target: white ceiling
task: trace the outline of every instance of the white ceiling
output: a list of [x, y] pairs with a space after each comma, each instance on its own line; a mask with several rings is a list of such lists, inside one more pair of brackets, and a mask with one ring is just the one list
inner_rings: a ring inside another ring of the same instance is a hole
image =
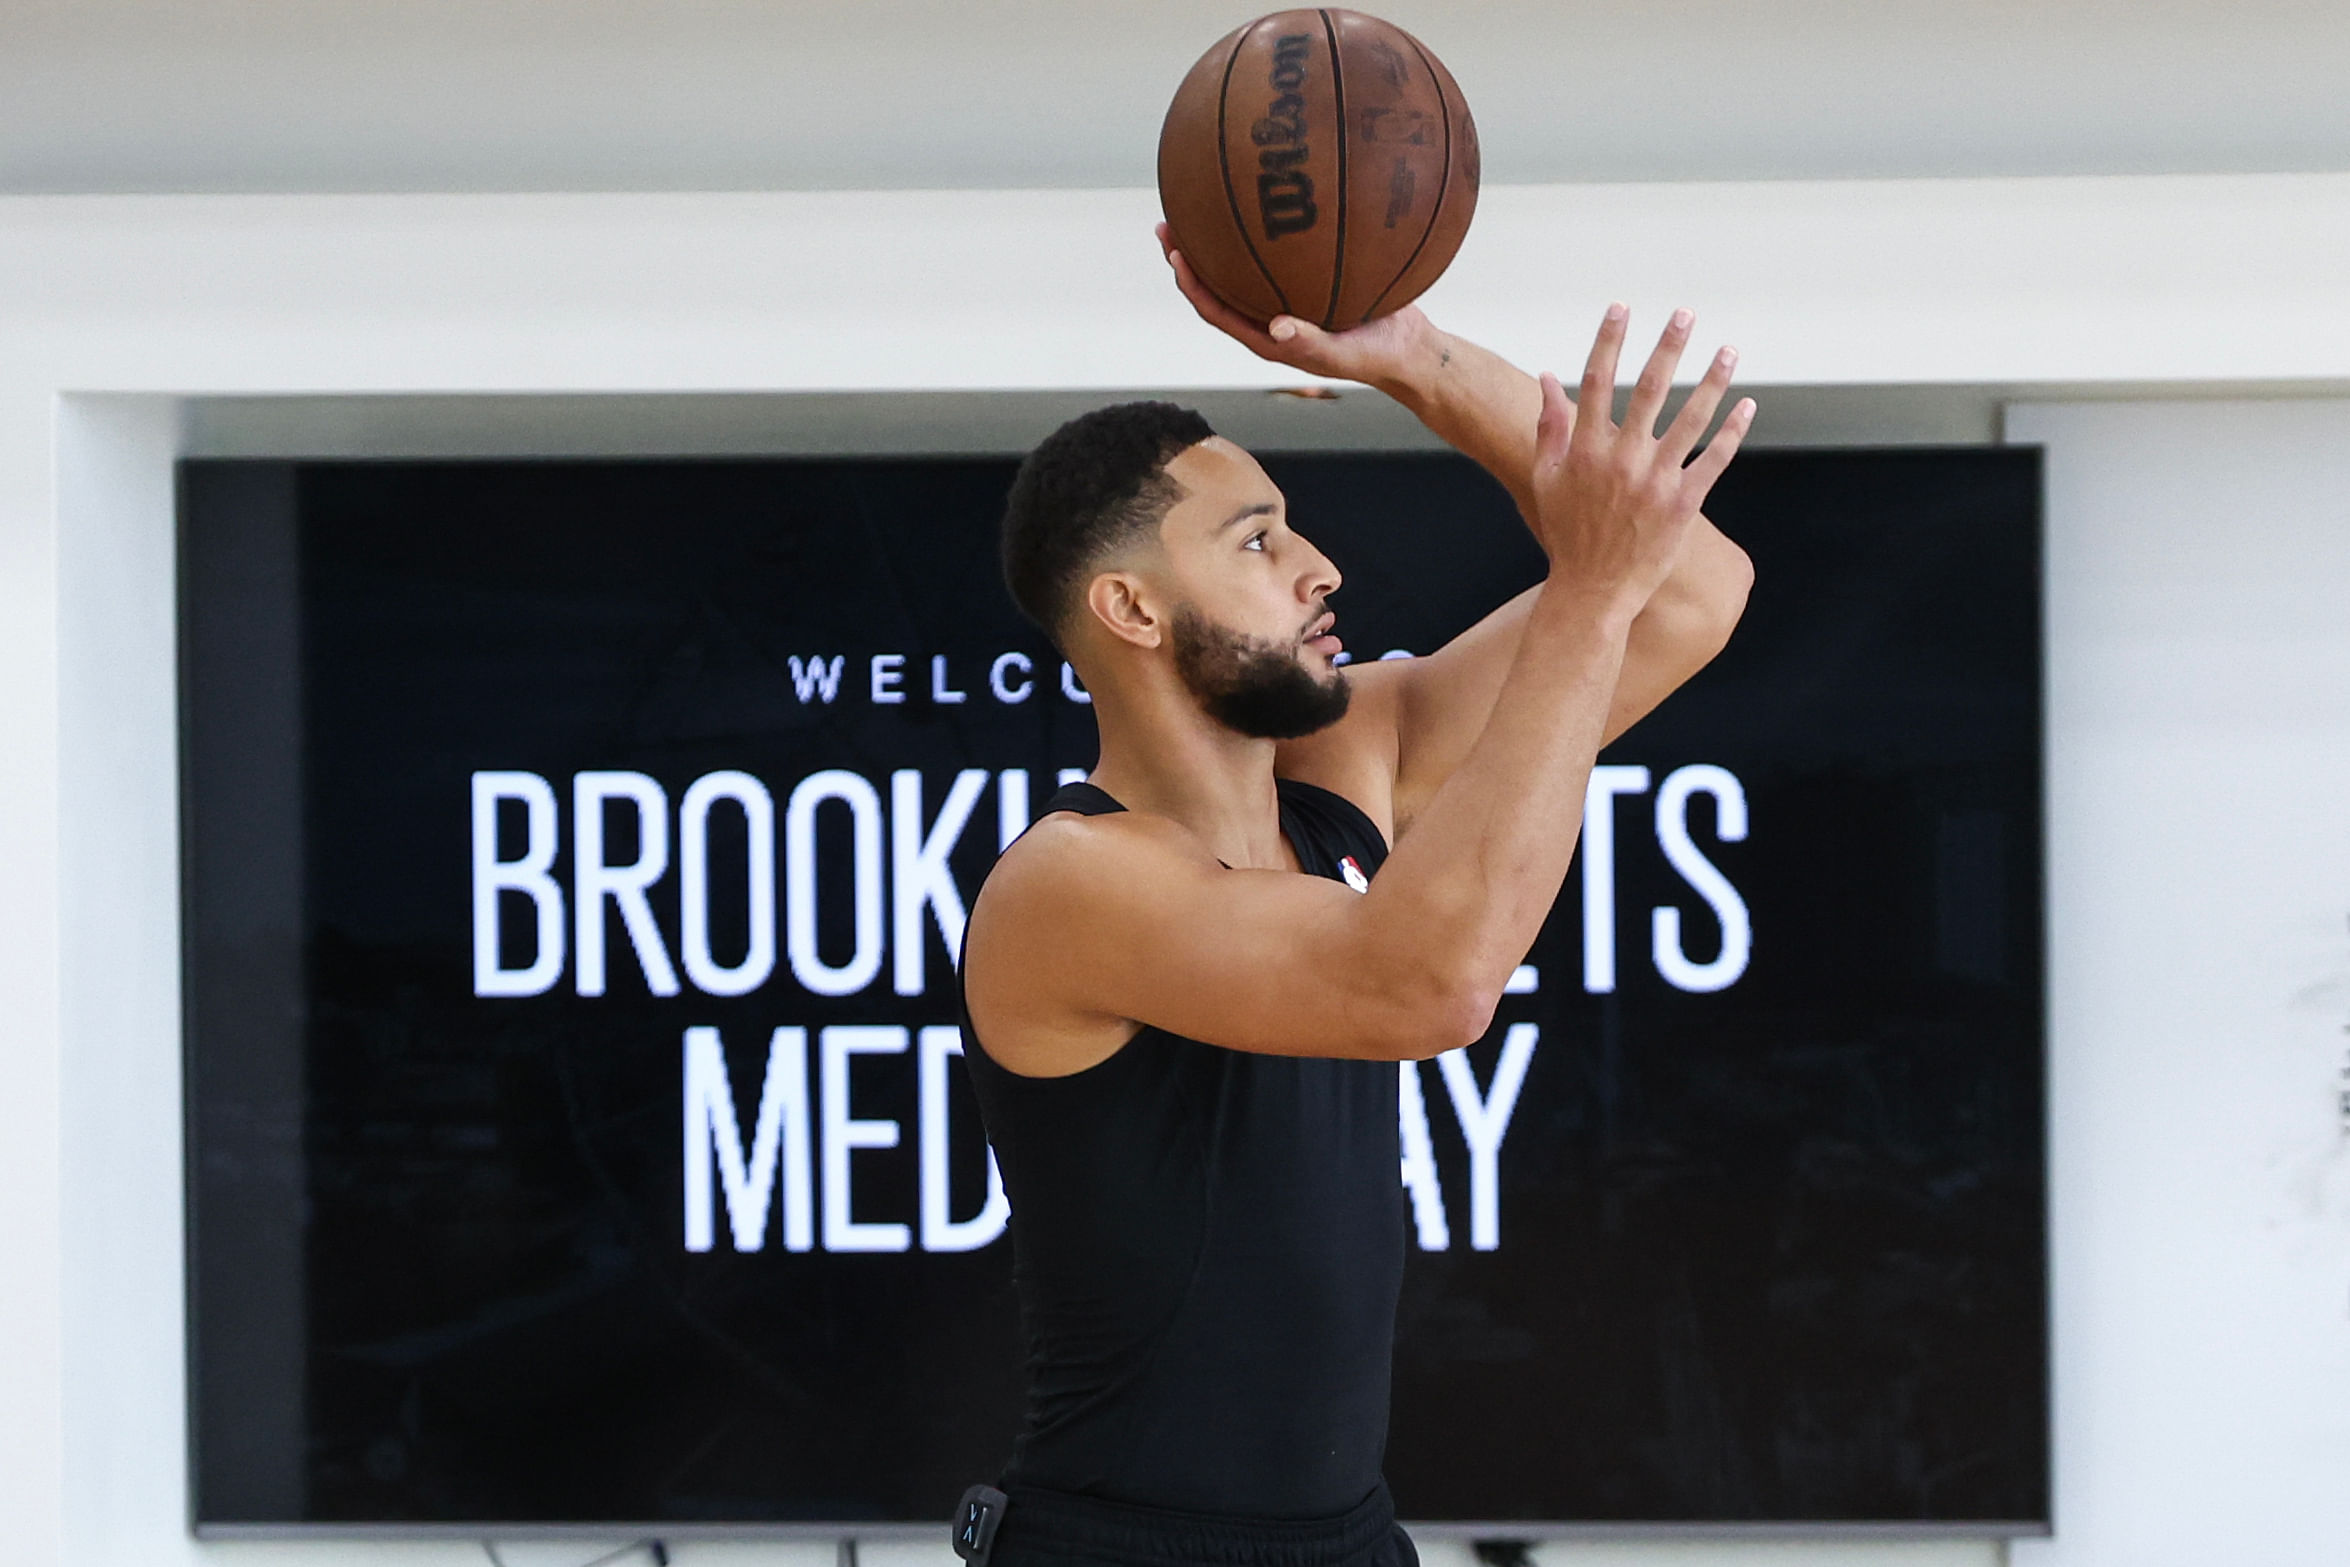
[[[0, 191], [400, 191], [1146, 186], [1160, 113], [1187, 63], [1253, 8], [1178, 0], [0, 0]], [[2343, 0], [2145, 0], [1485, 0], [1380, 0], [1455, 69], [1484, 131], [1487, 179], [1498, 182], [2350, 170], [2350, 4]]]

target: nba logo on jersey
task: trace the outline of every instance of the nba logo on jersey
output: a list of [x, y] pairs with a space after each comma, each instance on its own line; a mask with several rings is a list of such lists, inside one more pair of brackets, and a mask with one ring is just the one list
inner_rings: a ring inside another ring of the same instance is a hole
[[1348, 886], [1359, 894], [1369, 892], [1369, 880], [1352, 855], [1340, 857], [1338, 864], [1344, 880]]

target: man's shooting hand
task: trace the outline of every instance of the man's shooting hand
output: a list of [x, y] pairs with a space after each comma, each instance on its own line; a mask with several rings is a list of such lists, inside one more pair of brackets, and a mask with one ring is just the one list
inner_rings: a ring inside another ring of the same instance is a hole
[[1629, 317], [1621, 304], [1610, 306], [1588, 359], [1576, 404], [1568, 401], [1556, 377], [1544, 373], [1533, 477], [1536, 529], [1551, 557], [1553, 580], [1638, 610], [1670, 575], [1706, 496], [1736, 451], [1755, 414], [1753, 399], [1740, 399], [1702, 455], [1689, 460], [1727, 390], [1736, 360], [1735, 350], [1723, 348], [1661, 437], [1655, 428], [1694, 320], [1690, 311], [1676, 311], [1634, 388], [1622, 423], [1611, 417], [1619, 354]]
[[1203, 285], [1173, 243], [1167, 223], [1157, 225], [1157, 235], [1180, 290], [1201, 318], [1261, 358], [1322, 378], [1356, 381], [1391, 391], [1440, 362], [1444, 349], [1441, 335], [1415, 305], [1334, 334], [1294, 316], [1277, 316], [1262, 327], [1231, 308]]

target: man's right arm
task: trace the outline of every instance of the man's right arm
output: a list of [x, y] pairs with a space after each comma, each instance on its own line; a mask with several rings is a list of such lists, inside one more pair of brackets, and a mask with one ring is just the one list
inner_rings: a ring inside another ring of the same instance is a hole
[[1602, 742], [1632, 622], [1671, 570], [1708, 489], [1735, 452], [1753, 407], [1742, 401], [1703, 455], [1687, 462], [1720, 394], [1694, 396], [1662, 437], [1652, 436], [1656, 411], [1635, 406], [1620, 426], [1605, 416], [1624, 330], [1621, 308], [1611, 310], [1584, 373], [1583, 418], [1547, 376], [1533, 489], [1553, 575], [1533, 608], [1484, 731], [1362, 895], [1320, 877], [1223, 869], [1175, 824], [1134, 817], [1068, 818], [1042, 824], [999, 867], [973, 916], [969, 999], [988, 1049], [1013, 1070], [1047, 1077], [1081, 1070], [1115, 1051], [1137, 1022], [1236, 1050], [1391, 1059], [1427, 1057], [1478, 1038], [1554, 901], [1572, 856], [1589, 770]]

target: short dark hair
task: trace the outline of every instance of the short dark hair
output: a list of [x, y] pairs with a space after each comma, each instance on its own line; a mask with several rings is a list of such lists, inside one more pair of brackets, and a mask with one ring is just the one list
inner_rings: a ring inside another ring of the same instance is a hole
[[1019, 608], [1059, 645], [1088, 566], [1158, 523], [1183, 492], [1163, 470], [1172, 457], [1214, 435], [1198, 412], [1165, 402], [1143, 401], [1113, 405], [1088, 412], [1060, 426], [1024, 459], [1011, 485], [1002, 527], [1001, 552], [1005, 582]]

